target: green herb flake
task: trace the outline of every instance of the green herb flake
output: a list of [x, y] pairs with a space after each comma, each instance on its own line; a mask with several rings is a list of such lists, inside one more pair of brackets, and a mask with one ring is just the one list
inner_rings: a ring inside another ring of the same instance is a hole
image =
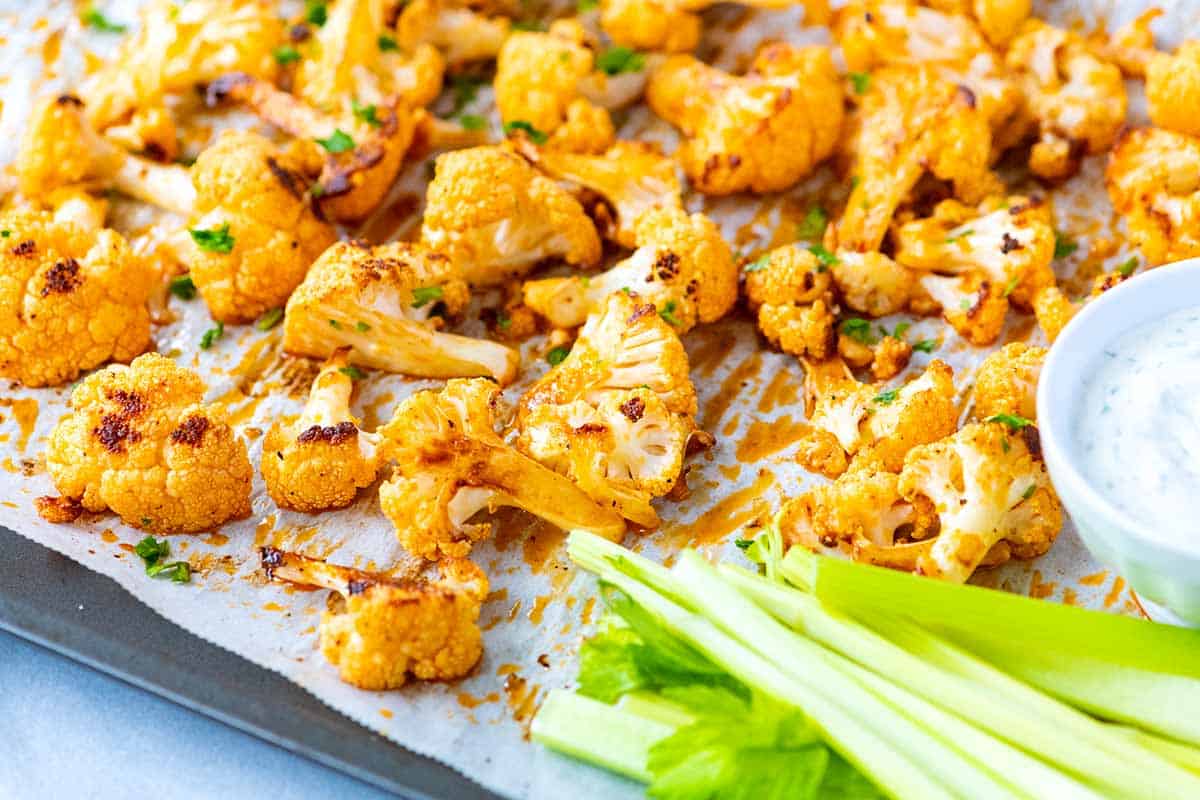
[[970, 298], [964, 298], [960, 300], [959, 305], [960, 310], [965, 311], [969, 311], [973, 306], [973, 300]]
[[[152, 536], [147, 536], [135, 545], [134, 551], [143, 561], [148, 568], [169, 555], [169, 544], [166, 539], [157, 540]], [[149, 525], [150, 521], [147, 517], [142, 519], [143, 525]]]
[[222, 254], [227, 254], [231, 252], [235, 243], [235, 238], [230, 235], [230, 223], [224, 223], [218, 228], [206, 229], [189, 229], [189, 234], [198, 247], [204, 251]]
[[341, 330], [342, 326], [340, 322], [332, 318], [328, 320], [330, 327], [336, 330]]
[[1079, 244], [1062, 232], [1055, 231], [1055, 244], [1053, 258], [1058, 259], [1066, 258], [1078, 250]]
[[191, 568], [187, 561], [175, 561], [177, 562], [155, 564], [146, 568], [146, 574], [151, 577], [159, 577], [168, 578], [175, 583], [186, 583], [190, 582], [191, 574]]
[[582, 14], [597, 8], [599, 4], [599, 0], [578, 0], [576, 7], [577, 8], [577, 12]]
[[1035, 492], [1037, 488], [1037, 484], [1030, 484], [1030, 486], [1023, 492], [1022, 497], [1023, 500], [1027, 500], [1031, 498]]
[[171, 278], [168, 286], [169, 292], [180, 299], [186, 301], [190, 301], [196, 297], [197, 289], [189, 273]]
[[757, 272], [766, 269], [770, 261], [770, 255], [764, 255], [746, 265], [743, 269], [744, 272], [749, 273]]
[[399, 47], [396, 39], [388, 35], [380, 35], [377, 40], [378, 49], [383, 52], [398, 51]]
[[662, 309], [658, 312], [660, 317], [669, 324], [677, 328], [681, 322], [673, 315], [677, 309], [676, 301], [672, 300], [665, 303]]
[[420, 308], [436, 300], [440, 299], [443, 295], [443, 287], [439, 285], [424, 287], [418, 287], [413, 290], [413, 301], [410, 305], [414, 308]]
[[[382, 123], [377, 116], [377, 107], [375, 104], [363, 105], [353, 98], [351, 104], [352, 112], [356, 118], [372, 127], [380, 127]], [[350, 146], [353, 147], [352, 141]]]
[[331, 154], [337, 154], [353, 150], [355, 146], [354, 139], [340, 129], [336, 129], [327, 139], [314, 138], [314, 140], [324, 149]]
[[350, 365], [337, 369], [342, 374], [348, 376], [351, 380], [356, 381], [361, 380], [366, 378], [366, 374], [361, 369], [354, 365]]
[[852, 192], [857, 189], [861, 182], [860, 176], [855, 175], [850, 178], [850, 188]]
[[642, 71], [645, 66], [645, 56], [630, 48], [621, 46], [616, 46], [608, 49], [599, 55], [595, 61], [595, 67], [606, 74], [612, 76], [624, 73], [634, 73]]
[[936, 349], [937, 344], [935, 340], [931, 339], [924, 339], [912, 345], [912, 349], [916, 352], [931, 353]]
[[511, 327], [512, 321], [511, 317], [506, 313], [502, 311], [497, 312], [496, 323], [497, 328], [502, 331], [506, 331]]
[[255, 322], [255, 328], [260, 331], [267, 331], [275, 327], [284, 318], [284, 309], [280, 308], [275, 308], [267, 311]]
[[322, 0], [306, 0], [304, 18], [307, 23], [321, 27], [327, 22], [328, 13], [327, 4]]
[[0, 231], [0, 238], [9, 238], [11, 235], [11, 230], [5, 229]]
[[280, 65], [285, 65], [297, 62], [301, 59], [301, 55], [295, 47], [289, 46], [282, 46], [277, 48], [273, 51], [273, 55], [276, 62]]
[[477, 75], [455, 75], [450, 78], [450, 84], [454, 99], [454, 113], [457, 113], [476, 99], [479, 87], [484, 83]]
[[1003, 297], [1009, 297], [1020, 282], [1020, 275], [1013, 275], [1007, 282], [1003, 291]]
[[487, 125], [486, 118], [480, 115], [470, 114], [462, 114], [457, 118], [460, 125], [465, 131], [481, 131], [485, 129]]
[[944, 243], [951, 244], [957, 242], [974, 233], [973, 229], [969, 228], [953, 233], [944, 239]]
[[899, 390], [894, 388], [882, 391], [872, 399], [873, 402], [880, 405], [889, 405], [897, 399]]
[[991, 423], [1000, 423], [1005, 425], [1009, 428], [1010, 432], [1015, 432], [1029, 426], [1034, 425], [1033, 421], [1016, 414], [1001, 413], [988, 417], [985, 421]]
[[818, 269], [819, 272], [825, 271], [825, 269], [838, 263], [837, 257], [821, 244], [811, 244], [808, 249], [817, 258], [821, 265]]
[[199, 345], [201, 349], [210, 349], [217, 340], [221, 339], [224, 335], [224, 322], [218, 321], [215, 326], [205, 331], [202, 335]]
[[1139, 267], [1139, 259], [1135, 256], [1130, 258], [1119, 266], [1116, 271], [1123, 277], [1128, 278]]
[[355, 327], [358, 332], [365, 333], [371, 330], [371, 326], [363, 321], [359, 321], [355, 323]]
[[851, 72], [849, 76], [855, 92], [858, 95], [863, 95], [869, 90], [871, 77], [870, 73], [860, 72]]
[[534, 127], [530, 122], [523, 120], [513, 120], [504, 124], [503, 131], [506, 136], [512, 136], [515, 132], [520, 131], [524, 132], [533, 143], [540, 145], [545, 144], [548, 140], [548, 135]]
[[803, 219], [797, 226], [797, 232], [798, 238], [808, 241], [819, 240], [823, 235], [828, 223], [828, 215], [824, 208], [818, 205], [810, 208]]
[[841, 322], [839, 328], [840, 333], [864, 345], [871, 345], [877, 343], [877, 339], [871, 330], [871, 323], [865, 319], [859, 318], [848, 318]]
[[559, 346], [550, 350], [546, 355], [546, 361], [552, 366], [558, 366], [566, 359], [570, 352], [570, 347]]
[[97, 9], [93, 7], [88, 9], [82, 16], [82, 20], [85, 25], [99, 32], [108, 33], [124, 33], [127, 29], [126, 25], [113, 22]]
[[744, 539], [740, 538], [736, 539], [734, 543], [737, 548], [744, 551], [748, 549], [753, 544], [753, 540], [749, 539]]

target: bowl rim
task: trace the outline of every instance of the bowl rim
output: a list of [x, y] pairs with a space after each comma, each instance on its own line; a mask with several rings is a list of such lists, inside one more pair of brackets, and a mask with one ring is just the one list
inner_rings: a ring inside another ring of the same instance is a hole
[[[1086, 504], [1098, 510], [1116, 523], [1122, 534], [1151, 550], [1163, 551], [1174, 557], [1194, 561], [1200, 560], [1200, 548], [1191, 549], [1151, 532], [1148, 526], [1117, 506], [1094, 487], [1071, 458], [1070, 430], [1059, 430], [1052, 409], [1055, 403], [1063, 402], [1061, 392], [1057, 398], [1050, 397], [1055, 372], [1062, 372], [1067, 347], [1051, 346], [1040, 374], [1036, 397], [1037, 424], [1043, 449], [1050, 453], [1061, 475], [1051, 475], [1052, 481], [1068, 484], [1071, 496], [1082, 497]], [[1135, 317], [1130, 314], [1128, 324], [1095, 335], [1091, 330], [1092, 321], [1104, 314], [1110, 307], [1125, 302], [1135, 292], [1146, 294], [1164, 290], [1156, 288], [1185, 278], [1178, 277], [1200, 275], [1200, 256], [1156, 267], [1121, 283], [1085, 305], [1068, 323], [1056, 339], [1054, 345], [1077, 339], [1094, 353], [1117, 337], [1154, 319], [1154, 311]], [[1200, 310], [1200, 296], [1196, 296], [1194, 307]], [[1192, 307], [1185, 304], [1171, 311]], [[1086, 365], [1091, 359], [1081, 359]]]

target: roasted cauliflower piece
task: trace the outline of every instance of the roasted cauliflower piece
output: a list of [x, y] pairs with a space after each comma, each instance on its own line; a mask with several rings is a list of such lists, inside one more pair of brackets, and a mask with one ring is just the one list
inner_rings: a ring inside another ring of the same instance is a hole
[[961, 336], [973, 345], [980, 346], [994, 344], [1001, 334], [1010, 304], [1004, 294], [1004, 288], [992, 282], [979, 272], [968, 272], [958, 276], [942, 276], [929, 273], [918, 280], [919, 288], [942, 309], [943, 318]]
[[272, 3], [259, 0], [194, 0], [184, 3], [156, 0], [143, 6], [138, 31], [123, 41], [115, 56], [87, 79], [79, 92], [88, 99], [89, 118], [99, 130], [125, 121], [139, 109], [162, 107], [164, 96], [188, 92], [234, 70], [244, 72], [269, 81], [275, 78], [278, 67], [273, 51], [283, 42], [283, 25]]
[[898, 471], [907, 452], [915, 446], [934, 441], [953, 432], [956, 426], [955, 390], [951, 368], [939, 360], [931, 361], [921, 376], [898, 388], [886, 389], [857, 381], [840, 358], [836, 356], [819, 362], [806, 360], [805, 398], [807, 415], [812, 428], [800, 441], [799, 460], [806, 469], [835, 477], [848, 469], [855, 470], [871, 465], [887, 471]]
[[807, 175], [832, 153], [841, 131], [843, 108], [841, 86], [828, 48], [818, 46], [797, 48], [778, 42], [761, 48], [745, 76], [733, 76], [690, 56], [673, 55], [652, 75], [647, 88], [647, 100], [653, 111], [679, 129], [684, 140], [675, 154], [696, 190], [719, 196], [745, 190], [761, 193], [785, 190]]
[[1036, 427], [1026, 426], [1014, 431], [1004, 423], [972, 423], [942, 440], [916, 447], [907, 454], [898, 482], [899, 495], [913, 504], [925, 497], [939, 517], [939, 535], [926, 541], [916, 564], [916, 572], [946, 581], [964, 583], [981, 563], [996, 564], [1015, 558], [1028, 559], [1042, 555], [1050, 548], [1062, 525], [1062, 508], [1052, 487], [1041, 456]]
[[260, 551], [262, 568], [269, 579], [329, 589], [339, 595], [331, 610], [324, 611], [319, 628], [320, 649], [345, 682], [362, 689], [376, 691], [401, 688], [411, 676], [418, 680], [453, 680], [469, 673], [482, 656], [482, 633], [477, 623], [481, 607], [490, 589], [485, 573], [468, 560], [446, 559], [439, 564], [440, 576], [438, 580], [402, 579], [331, 564], [265, 546]]
[[905, 63], [916, 64], [932, 62], [967, 63], [977, 56], [990, 53], [989, 44], [974, 21], [966, 14], [926, 7], [910, 0], [869, 0], [848, 3], [835, 14], [831, 32], [843, 51], [848, 69], [852, 72], [866, 73], [880, 66]]
[[28, 386], [53, 386], [72, 380], [86, 371], [112, 360], [127, 362], [150, 346], [150, 320], [147, 304], [157, 277], [147, 263], [133, 253], [121, 235], [108, 229], [91, 229], [57, 219], [49, 212], [19, 210], [0, 214], [0, 225], [5, 235], [0, 251], [0, 374]]
[[539, 261], [558, 257], [573, 265], [591, 266], [601, 257], [601, 243], [595, 227], [579, 202], [555, 182], [536, 171], [525, 159], [504, 146], [485, 146], [441, 154], [435, 161], [435, 177], [427, 188], [426, 205], [420, 238], [434, 250], [446, 255], [471, 285], [494, 285], [525, 274]]
[[1019, 342], [1013, 342], [990, 354], [980, 363], [975, 374], [974, 399], [974, 417], [985, 421], [997, 415], [1014, 416], [1036, 422], [1036, 392], [1042, 366], [1048, 351], [1045, 347], [1032, 346]]
[[846, 250], [837, 252], [835, 262], [828, 266], [835, 285], [844, 305], [853, 310], [874, 317], [882, 317], [901, 311], [908, 305], [917, 277], [914, 272], [885, 255], [877, 252], [858, 252]]
[[656, 307], [658, 314], [682, 335], [699, 323], [710, 323], [724, 316], [736, 302], [738, 289], [737, 269], [731, 252], [715, 224], [701, 213], [689, 215], [680, 209], [658, 209], [645, 212], [637, 221], [636, 234], [639, 246], [632, 255], [600, 275], [541, 279], [524, 284], [524, 303], [548, 319], [557, 328], [577, 327], [604, 305], [607, 297], [614, 292], [633, 292]]
[[985, 275], [993, 285], [1000, 286], [1011, 303], [1023, 309], [1030, 309], [1036, 292], [1056, 282], [1052, 266], [1055, 248], [1055, 235], [1048, 207], [1042, 201], [1013, 196], [1001, 201], [994, 197], [975, 210], [954, 200], [945, 200], [935, 208], [931, 217], [902, 224], [895, 230], [896, 262], [917, 270], [954, 274], [976, 272]]
[[644, 528], [656, 528], [660, 520], [650, 501], [669, 492], [681, 478], [683, 461], [689, 441], [695, 432], [696, 394], [688, 373], [687, 355], [677, 334], [652, 305], [633, 294], [619, 292], [610, 295], [585, 324], [568, 357], [530, 387], [519, 403], [517, 419], [517, 448], [558, 472], [568, 476], [599, 504]]
[[200, 155], [190, 173], [197, 199], [188, 225], [193, 235], [179, 256], [189, 266], [192, 278], [215, 320], [248, 323], [269, 310], [283, 307], [293, 290], [300, 284], [314, 260], [337, 239], [334, 230], [314, 213], [304, 189], [299, 165], [259, 134], [228, 129]]
[[989, 42], [996, 47], [1004, 47], [1019, 31], [1021, 26], [1030, 15], [1032, 8], [1032, 0], [927, 0], [928, 5], [941, 11], [971, 16], [975, 21]]
[[927, 174], [951, 185], [955, 197], [967, 203], [977, 203], [1004, 188], [989, 168], [993, 139], [987, 118], [978, 110], [972, 93], [940, 76], [934, 65], [884, 67], [872, 73], [870, 83], [851, 121], [848, 149], [852, 189], [842, 216], [826, 236], [825, 245], [835, 251], [878, 252], [897, 209], [908, 200], [919, 180]]
[[434, 314], [439, 308], [451, 315], [461, 312], [469, 301], [469, 291], [446, 258], [420, 245], [396, 242], [374, 247], [354, 242], [334, 244], [314, 262], [306, 277], [287, 302], [284, 327], [284, 350], [292, 354], [318, 358], [330, 358], [338, 348], [350, 348], [346, 358], [349, 363], [413, 376], [439, 378], [490, 376], [503, 385], [514, 380], [519, 360], [518, 353], [498, 343], [441, 332], [442, 318]]
[[275, 422], [264, 437], [261, 470], [268, 493], [278, 506], [308, 513], [344, 507], [354, 501], [359, 490], [374, 482], [379, 468], [379, 435], [362, 432], [349, 410], [354, 381], [349, 371], [345, 350], [338, 350], [328, 359], [314, 381], [304, 410], [294, 422]]
[[1127, 97], [1121, 72], [1116, 66], [1097, 57], [1078, 34], [1031, 19], [1026, 22], [1006, 54], [1006, 64], [1021, 80], [1030, 112], [1037, 123], [1038, 139], [1031, 150], [1029, 166], [1036, 175], [1053, 180], [1065, 179], [1078, 171], [1081, 156], [1106, 152], [1116, 139], [1126, 117]]
[[[600, 0], [600, 26], [615, 44], [639, 50], [672, 53], [680, 53], [694, 50], [699, 41], [701, 28], [700, 12], [714, 4], [713, 0]], [[807, 0], [799, 4], [790, 0], [742, 0], [741, 5], [765, 9], [781, 9], [796, 5], [805, 5], [805, 25], [822, 25], [827, 23], [829, 18], [828, 0]]]
[[1127, 77], [1145, 78], [1149, 62], [1160, 53], [1155, 46], [1155, 37], [1150, 25], [1164, 13], [1161, 8], [1149, 8], [1138, 16], [1122, 26], [1110, 36], [1106, 35], [1102, 29], [1089, 36], [1088, 43], [1099, 57], [1117, 65]]
[[475, 543], [491, 532], [490, 522], [469, 522], [479, 512], [505, 506], [519, 507], [563, 529], [582, 528], [615, 540], [625, 532], [620, 516], [596, 504], [574, 483], [507, 445], [496, 432], [500, 394], [494, 383], [484, 378], [450, 380], [442, 391], [422, 391], [405, 400], [382, 430], [386, 455], [396, 463], [392, 476], [379, 489], [382, 510], [394, 525], [400, 542], [414, 555], [429, 559], [464, 557]]
[[415, 52], [423, 45], [432, 45], [442, 53], [448, 65], [456, 66], [472, 62], [491, 60], [496, 57], [510, 32], [511, 24], [507, 17], [488, 15], [473, 8], [471, 3], [460, 0], [413, 0], [403, 6], [396, 23], [396, 41], [403, 52]]
[[637, 141], [619, 141], [599, 156], [527, 148], [524, 152], [538, 168], [556, 180], [564, 181], [599, 195], [607, 207], [593, 213], [605, 236], [626, 247], [638, 247], [636, 224], [643, 214], [654, 209], [682, 210], [681, 187], [673, 160], [664, 156], [655, 144]]
[[750, 309], [756, 313], [759, 329], [771, 344], [790, 354], [820, 360], [832, 356], [837, 346], [834, 328], [836, 308], [830, 289], [832, 282], [828, 268], [809, 251], [794, 243], [776, 249], [748, 265], [745, 270], [745, 289]]
[[51, 432], [45, 454], [47, 472], [64, 500], [90, 512], [114, 511], [125, 524], [160, 534], [201, 532], [250, 513], [251, 467], [244, 442], [234, 432], [220, 409], [201, 403], [205, 388], [200, 376], [153, 352], [134, 359], [130, 365], [112, 365], [87, 377], [73, 390], [70, 413]]
[[1044, 289], [1037, 294], [1034, 299], [1034, 312], [1036, 319], [1048, 342], [1053, 343], [1061, 331], [1072, 318], [1078, 309], [1056, 285]]
[[1140, 250], [1148, 265], [1152, 266], [1200, 255], [1200, 138], [1154, 128], [1137, 128], [1126, 133], [1112, 152], [1106, 174], [1108, 194], [1116, 211], [1125, 218], [1130, 239]]

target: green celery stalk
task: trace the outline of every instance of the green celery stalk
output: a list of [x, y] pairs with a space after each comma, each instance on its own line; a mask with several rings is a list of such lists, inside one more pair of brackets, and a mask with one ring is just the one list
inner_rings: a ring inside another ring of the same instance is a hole
[[1142, 746], [1155, 752], [1176, 764], [1200, 776], [1200, 749], [1162, 738], [1135, 728], [1118, 725], [1112, 725], [1111, 730], [1120, 735], [1128, 737]]
[[685, 597], [688, 589], [660, 566], [590, 533], [574, 530], [567, 541], [571, 559], [617, 587], [670, 630], [693, 645], [729, 673], [751, 687], [802, 710], [823, 733], [826, 741], [889, 796], [902, 800], [909, 798], [936, 800], [955, 797], [921, 766], [894, 748], [894, 743], [876, 732], [878, 721], [871, 717], [864, 719], [855, 717], [832, 699], [834, 693], [824, 686], [815, 689], [781, 672], [778, 668], [706, 620], [655, 591], [638, 580], [649, 576], [674, 596]]
[[652, 693], [639, 691], [623, 695], [615, 705], [626, 713], [674, 727], [680, 727], [694, 722], [696, 717], [681, 706]]
[[673, 733], [677, 727], [637, 715], [572, 692], [556, 689], [549, 693], [531, 724], [531, 739], [549, 748], [647, 784], [652, 778], [646, 768], [649, 751], [654, 744]]
[[996, 590], [946, 583], [895, 571], [814, 554], [801, 547], [793, 547], [784, 559], [779, 570], [789, 582], [816, 595], [822, 602], [857, 616], [869, 616], [881, 612], [894, 613], [899, 609], [922, 626], [952, 637], [959, 634], [1001, 642], [1019, 642], [1025, 650], [1046, 649], [1150, 671], [1200, 678], [1200, 631], [1180, 628], [1038, 600]]

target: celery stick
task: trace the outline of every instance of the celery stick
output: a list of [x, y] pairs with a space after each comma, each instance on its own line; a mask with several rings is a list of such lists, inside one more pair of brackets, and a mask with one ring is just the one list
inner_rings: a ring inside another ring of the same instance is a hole
[[621, 697], [616, 706], [625, 712], [639, 717], [675, 727], [683, 726], [695, 721], [696, 717], [681, 706], [649, 692], [632, 692]]
[[[655, 564], [601, 538], [585, 532], [575, 531], [569, 536], [568, 547], [571, 558], [623, 591], [677, 635], [686, 640], [734, 676], [755, 689], [802, 710], [822, 732], [827, 743], [886, 793], [897, 800], [950, 798], [955, 797], [918, 764], [896, 750], [894, 743], [874, 732], [877, 720], [856, 718], [831, 699], [831, 692], [822, 686], [815, 690], [783, 673], [764, 659], [715, 627], [711, 622], [691, 612], [639, 582], [639, 578], [652, 573], [658, 583], [675, 588], [668, 593], [683, 597], [686, 590], [674, 577]], [[633, 578], [613, 565], [620, 563], [621, 569], [638, 575]]]
[[653, 777], [645, 770], [649, 751], [654, 744], [675, 731], [674, 726], [644, 718], [572, 692], [556, 689], [549, 693], [531, 724], [532, 739], [543, 745], [586, 762], [646, 783]]
[[1200, 775], [1200, 749], [1156, 736], [1135, 728], [1117, 725], [1113, 725], [1109, 728], [1117, 734], [1128, 737], [1142, 746], [1155, 752], [1187, 770]]
[[892, 746], [932, 771], [958, 796], [973, 798], [1017, 798], [1026, 796], [983, 765], [915, 723], [900, 711], [881, 701], [847, 674], [841, 658], [784, 627], [733, 588], [721, 580], [715, 570], [694, 551], [682, 552], [673, 569], [689, 599], [705, 616], [798, 681], [802, 681], [818, 692], [824, 691], [858, 719], [871, 721], [876, 730], [885, 731]]
[[1046, 649], [1147, 670], [1200, 678], [1200, 631], [1180, 628], [1038, 600], [990, 589], [946, 583], [881, 568], [813, 554], [801, 547], [793, 547], [783, 560], [780, 571], [789, 582], [813, 592], [823, 603], [866, 618], [878, 612], [903, 613], [925, 627], [941, 633], [983, 637], [999, 642], [1020, 642], [1027, 650]]

